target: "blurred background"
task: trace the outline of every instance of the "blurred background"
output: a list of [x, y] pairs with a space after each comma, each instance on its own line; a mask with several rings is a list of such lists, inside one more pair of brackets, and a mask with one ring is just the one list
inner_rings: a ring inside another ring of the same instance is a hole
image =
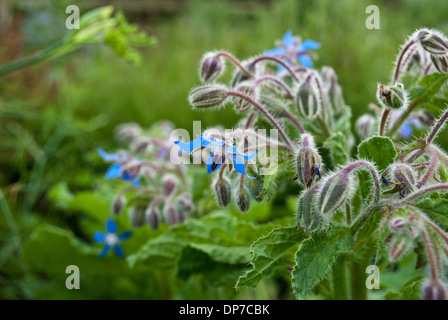
[[[141, 49], [142, 61], [140, 65], [134, 65], [117, 56], [110, 48], [99, 46], [87, 47], [57, 59], [21, 69], [0, 78], [0, 184], [2, 192], [0, 208], [4, 212], [0, 217], [0, 299], [42, 298], [64, 298], [67, 290], [61, 289], [41, 270], [33, 271], [20, 252], [21, 245], [42, 224], [49, 223], [71, 230], [81, 238], [91, 237], [81, 233], [75, 209], [69, 211], [61, 199], [73, 197], [75, 193], [94, 188], [103, 175], [106, 167], [96, 154], [96, 149], [117, 150], [113, 129], [121, 122], [136, 122], [144, 128], [161, 119], [171, 120], [178, 127], [192, 131], [192, 120], [201, 120], [204, 127], [219, 124], [230, 129], [239, 119], [230, 108], [215, 112], [194, 112], [187, 102], [189, 90], [199, 84], [198, 75], [199, 62], [204, 52], [222, 49], [230, 52], [242, 60], [272, 48], [288, 29], [305, 39], [313, 39], [321, 43], [315, 68], [331, 65], [338, 74], [346, 102], [352, 107], [355, 121], [362, 113], [369, 112], [367, 105], [374, 101], [377, 84], [389, 82], [395, 58], [406, 37], [421, 27], [435, 28], [448, 33], [448, 6], [446, 0], [344, 1], [320, 0], [144, 0], [101, 1], [97, 0], [27, 0], [19, 1], [3, 0], [0, 4], [0, 66], [49, 46], [65, 35], [66, 5], [77, 4], [82, 13], [92, 8], [110, 4], [123, 11], [127, 19], [158, 40], [156, 47]], [[103, 292], [83, 292], [81, 298], [181, 298], [186, 296], [142, 292], [123, 280]], [[366, 7], [372, 3], [380, 7], [380, 30], [369, 30], [365, 27]], [[232, 72], [227, 72], [225, 80], [230, 78]], [[145, 281], [157, 281], [148, 276]]]

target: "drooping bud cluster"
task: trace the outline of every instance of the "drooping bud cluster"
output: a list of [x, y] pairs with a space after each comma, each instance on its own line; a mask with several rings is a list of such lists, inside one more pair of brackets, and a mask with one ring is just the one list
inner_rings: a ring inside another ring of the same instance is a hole
[[403, 108], [403, 109], [407, 108], [408, 104], [408, 100], [407, 93], [404, 88], [403, 84], [399, 83], [395, 83], [392, 87], [385, 84], [381, 84], [378, 86], [377, 97], [380, 104], [385, 108], [398, 109]]
[[321, 173], [320, 173], [322, 162], [314, 143], [313, 137], [308, 134], [303, 134], [301, 140], [299, 150], [296, 158], [297, 178], [300, 182], [303, 185], [307, 188], [311, 187], [313, 181], [321, 178]]

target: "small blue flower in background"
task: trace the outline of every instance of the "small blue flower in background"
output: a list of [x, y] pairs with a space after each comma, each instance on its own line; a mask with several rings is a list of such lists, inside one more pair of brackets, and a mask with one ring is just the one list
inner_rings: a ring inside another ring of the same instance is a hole
[[[412, 136], [414, 129], [414, 128], [421, 129], [423, 126], [423, 124], [419, 118], [412, 114], [411, 114], [407, 120], [402, 124], [399, 130], [399, 134], [406, 140], [408, 140]], [[404, 112], [400, 109], [396, 111], [395, 111], [393, 115], [392, 116], [392, 123]]]
[[209, 174], [217, 170], [224, 162], [227, 157], [232, 160], [235, 170], [251, 179], [255, 179], [255, 177], [248, 176], [245, 170], [245, 165], [244, 160], [248, 161], [253, 159], [256, 155], [258, 151], [253, 153], [245, 154], [240, 153], [236, 148], [228, 144], [224, 141], [216, 139], [213, 137], [206, 138], [198, 135], [196, 139], [188, 143], [177, 141], [173, 142], [178, 145], [180, 149], [186, 152], [192, 152], [202, 147], [210, 149], [210, 155], [207, 162], [207, 168]]
[[117, 257], [124, 258], [124, 253], [123, 248], [118, 244], [122, 241], [128, 239], [132, 235], [132, 231], [127, 231], [118, 236], [117, 231], [118, 229], [116, 223], [111, 219], [106, 220], [106, 228], [107, 234], [99, 231], [95, 232], [94, 237], [94, 241], [97, 243], [103, 243], [105, 244], [102, 250], [99, 255], [100, 258], [103, 258], [108, 252], [112, 247]]
[[[301, 43], [300, 44], [289, 29], [284, 36], [281, 42], [281, 46], [270, 50], [265, 51], [265, 54], [271, 56], [276, 56], [285, 59], [285, 62], [289, 65], [295, 63], [297, 58], [303, 67], [309, 68], [313, 68], [313, 63], [311, 59], [309, 50], [314, 50], [320, 48], [320, 43], [310, 39], [308, 39]], [[278, 73], [284, 70], [283, 66], [278, 66]]]
[[124, 153], [120, 154], [109, 154], [99, 147], [97, 150], [100, 156], [106, 161], [111, 162], [115, 162], [108, 169], [104, 177], [107, 179], [121, 178], [126, 181], [131, 181], [134, 186], [140, 186], [140, 176], [138, 173], [140, 167], [141, 161], [137, 159], [134, 159]]

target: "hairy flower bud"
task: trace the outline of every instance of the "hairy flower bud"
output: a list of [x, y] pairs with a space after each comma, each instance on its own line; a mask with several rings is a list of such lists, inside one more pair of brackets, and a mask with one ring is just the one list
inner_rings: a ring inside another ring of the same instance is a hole
[[431, 59], [434, 66], [440, 73], [448, 73], [448, 54], [443, 54], [445, 55], [431, 55]]
[[175, 176], [171, 174], [167, 174], [169, 175], [164, 176], [162, 180], [163, 188], [163, 196], [166, 197], [170, 196], [173, 192], [177, 184], [177, 180]]
[[405, 237], [397, 237], [399, 238], [394, 238], [391, 242], [389, 246], [388, 255], [390, 261], [393, 262], [397, 261], [402, 258], [408, 253], [412, 246], [412, 242], [408, 239]]
[[350, 176], [343, 170], [334, 174], [328, 178], [323, 182], [318, 194], [317, 199], [317, 207], [320, 213], [324, 215], [328, 215], [333, 213], [337, 211], [347, 200], [350, 194], [351, 189], [350, 182]]
[[146, 205], [141, 204], [137, 204], [137, 205], [129, 209], [129, 216], [131, 224], [134, 228], [139, 228], [145, 223], [145, 219]]
[[407, 165], [402, 163], [397, 163], [399, 164], [394, 164], [392, 168], [392, 172], [396, 180], [401, 184], [401, 188], [400, 195], [404, 197], [405, 196], [410, 193], [414, 191], [416, 184], [415, 175], [414, 171], [411, 167]]
[[191, 212], [195, 210], [195, 206], [193, 204], [191, 199], [191, 195], [187, 193], [183, 193], [183, 194], [179, 196], [177, 200], [180, 206], [184, 209]]
[[297, 177], [301, 184], [308, 188], [311, 187], [312, 182], [316, 177], [320, 178], [321, 159], [314, 145], [313, 137], [308, 134], [302, 134], [301, 145], [296, 158], [297, 172]]
[[207, 83], [213, 81], [223, 73], [225, 64], [223, 59], [215, 53], [209, 53], [204, 56], [201, 65], [200, 78], [203, 83]]
[[165, 205], [163, 209], [163, 214], [165, 219], [168, 224], [172, 225], [176, 225], [178, 222], [178, 212], [174, 206], [171, 204], [169, 203]]
[[216, 182], [214, 187], [218, 203], [221, 207], [225, 207], [230, 203], [231, 199], [231, 187], [229, 182], [227, 179], [223, 177], [219, 177]]
[[445, 287], [442, 283], [437, 280], [432, 280], [426, 284], [423, 289], [423, 298], [426, 300], [446, 300], [447, 298], [447, 291]]
[[157, 230], [159, 225], [159, 218], [160, 214], [157, 208], [151, 205], [147, 208], [145, 215], [146, 215], [146, 220], [149, 225], [153, 230]]
[[122, 210], [126, 203], [126, 200], [124, 196], [120, 193], [118, 193], [113, 202], [112, 210], [115, 215], [116, 215], [120, 214]]
[[373, 134], [375, 127], [374, 128], [375, 121], [374, 117], [368, 114], [366, 114], [362, 116], [356, 121], [356, 125], [355, 127], [357, 132], [362, 140], [364, 140], [368, 138]]
[[426, 30], [428, 29], [422, 29], [418, 34], [418, 38], [424, 50], [425, 50], [433, 55], [440, 55], [448, 53], [448, 43], [444, 36], [437, 32]]
[[132, 141], [140, 135], [142, 131], [141, 127], [138, 124], [134, 123], [125, 123], [116, 127], [115, 132], [115, 134], [118, 140], [124, 142]]
[[211, 85], [207, 86], [203, 86], [192, 90], [189, 97], [190, 104], [196, 108], [201, 109], [215, 107], [217, 107], [224, 103], [228, 97], [228, 95], [225, 87], [220, 85]]
[[316, 206], [316, 192], [320, 186], [316, 185], [314, 188], [308, 189], [304, 191], [299, 199], [297, 213], [297, 226], [303, 229], [307, 232], [312, 232], [319, 231], [323, 226], [324, 220], [321, 214], [317, 211]]
[[[247, 189], [252, 197], [258, 202], [262, 202], [263, 200], [263, 196], [262, 194], [264, 183], [263, 175], [256, 178], [258, 179], [245, 179], [244, 181], [244, 185]], [[247, 172], [249, 176], [256, 176], [255, 170], [253, 170], [251, 166], [247, 166]]]
[[178, 218], [180, 222], [185, 222], [187, 219], [187, 215], [185, 211], [181, 209], [179, 209], [178, 212]]
[[392, 86], [388, 86], [385, 84], [381, 84], [378, 86], [377, 97], [378, 100], [383, 107], [388, 108], [397, 109], [402, 108], [406, 108], [408, 104], [408, 100], [407, 93], [404, 88], [403, 84], [397, 83]]
[[396, 217], [398, 218], [395, 218], [389, 222], [389, 227], [392, 229], [390, 230], [396, 231], [402, 229], [406, 226], [406, 221], [402, 218], [400, 217]]
[[343, 97], [341, 88], [337, 81], [337, 76], [333, 68], [325, 66], [322, 70], [321, 75], [324, 87], [324, 89], [332, 108], [336, 112], [340, 112], [344, 108], [345, 104]]
[[314, 117], [320, 110], [320, 99], [318, 91], [317, 93], [317, 88], [313, 85], [312, 81], [315, 76], [315, 73], [310, 73], [305, 80], [305, 81], [300, 84], [296, 96], [296, 104], [299, 112], [304, 118], [310, 119]]
[[250, 206], [250, 197], [248, 191], [244, 188], [245, 187], [241, 188], [237, 187], [239, 188], [235, 188], [234, 196], [235, 198], [235, 202], [240, 210], [242, 212], [246, 212], [249, 210]]
[[[250, 78], [249, 75], [240, 69], [238, 68], [233, 77], [231, 81], [231, 87], [234, 88], [240, 83], [251, 79]], [[247, 70], [253, 74], [255, 74], [256, 70], [255, 65], [250, 62], [245, 61], [247, 62], [242, 62], [242, 64]]]

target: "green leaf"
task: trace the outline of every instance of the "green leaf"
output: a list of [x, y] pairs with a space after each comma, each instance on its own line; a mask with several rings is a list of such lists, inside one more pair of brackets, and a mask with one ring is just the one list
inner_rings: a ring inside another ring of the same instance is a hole
[[295, 173], [292, 169], [294, 167], [293, 163], [295, 158], [290, 157], [289, 159], [278, 164], [277, 170], [271, 174], [264, 175], [264, 183], [263, 188], [261, 192], [260, 197], [267, 197], [269, 201], [271, 196], [273, 196], [277, 190], [277, 182], [280, 177], [287, 175], [294, 177]]
[[267, 236], [262, 237], [254, 242], [251, 247], [252, 258], [251, 261], [251, 269], [245, 272], [245, 274], [239, 277], [236, 287], [241, 287], [245, 286], [250, 287], [256, 287], [262, 278], [270, 276], [276, 267], [280, 266], [286, 269], [287, 264], [282, 264], [288, 257], [293, 255], [293, 253], [301, 242], [309, 237], [304, 231], [294, 226], [292, 227], [285, 227], [272, 230]]
[[382, 171], [392, 164], [397, 155], [397, 152], [392, 141], [387, 137], [378, 136], [374, 136], [366, 140], [361, 143], [358, 148], [358, 159], [366, 159], [374, 162], [377, 166], [380, 171]]
[[296, 264], [292, 273], [292, 285], [294, 293], [297, 298], [304, 298], [315, 286], [321, 282], [336, 260], [336, 257], [340, 254], [349, 254], [353, 253], [353, 244], [352, 237], [347, 228], [335, 228], [330, 232], [328, 230], [314, 235], [310, 238], [304, 241], [301, 245], [295, 256]]
[[426, 197], [418, 202], [415, 206], [417, 207], [432, 218], [437, 222], [448, 228], [448, 199], [438, 197], [436, 193], [433, 197]]
[[189, 246], [205, 254], [209, 255], [212, 260], [219, 262], [232, 264], [247, 263], [249, 260], [249, 244], [263, 233], [273, 227], [270, 225], [256, 226], [249, 222], [239, 220], [227, 214], [222, 214], [218, 213], [210, 215], [199, 220], [190, 220], [185, 223], [173, 227], [157, 238], [150, 240], [140, 248], [138, 252], [128, 257], [128, 261], [131, 266], [146, 263], [155, 268], [170, 268], [176, 266], [177, 260], [184, 247]]
[[435, 73], [433, 74], [427, 75], [422, 78], [419, 83], [420, 86], [425, 87], [425, 90], [415, 99], [418, 99], [420, 103], [428, 102], [437, 94], [443, 85], [448, 79], [448, 73]]
[[323, 145], [331, 150], [334, 162], [337, 165], [342, 165], [346, 164], [349, 156], [348, 148], [349, 144], [345, 135], [340, 132], [337, 132], [330, 137], [325, 141]]
[[423, 276], [419, 275], [406, 283], [400, 293], [396, 292], [390, 292], [385, 295], [385, 299], [388, 300], [421, 300], [421, 284], [423, 280]]

